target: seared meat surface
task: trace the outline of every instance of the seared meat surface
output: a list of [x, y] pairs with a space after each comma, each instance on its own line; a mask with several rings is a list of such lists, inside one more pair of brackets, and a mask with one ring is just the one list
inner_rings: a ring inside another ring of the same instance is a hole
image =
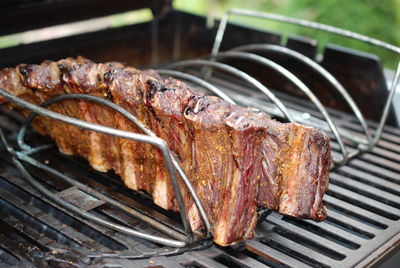
[[[328, 188], [328, 173], [331, 159], [329, 139], [322, 131], [292, 123], [283, 124], [272, 119], [265, 113], [230, 104], [216, 97], [208, 96], [175, 79], [163, 79], [153, 71], [142, 71], [116, 63], [97, 64], [82, 58], [75, 59], [69, 58], [55, 62], [46, 61], [40, 65], [20, 65], [14, 68], [0, 70], [0, 87], [17, 96], [37, 104], [57, 95], [69, 93], [85, 93], [105, 98], [126, 109], [160, 137], [166, 141], [190, 179], [205, 208], [213, 227], [214, 241], [221, 245], [227, 245], [253, 237], [257, 216], [257, 208], [264, 207], [290, 216], [320, 220], [326, 218], [326, 210], [321, 199]], [[105, 172], [112, 169], [121, 176], [127, 187], [134, 190], [143, 190], [150, 194], [157, 205], [169, 210], [178, 210], [174, 193], [160, 152], [150, 145], [113, 137], [79, 128], [38, 116], [32, 125], [40, 134], [52, 136], [62, 153], [86, 157], [93, 168]], [[51, 110], [91, 122], [133, 132], [141, 132], [133, 124], [114, 111], [96, 104], [80, 100], [69, 100], [50, 106]], [[203, 227], [198, 211], [182, 183], [181, 190], [188, 212], [192, 229], [197, 230]], [[7, 100], [0, 98], [0, 103]], [[22, 110], [24, 114], [30, 113]]]

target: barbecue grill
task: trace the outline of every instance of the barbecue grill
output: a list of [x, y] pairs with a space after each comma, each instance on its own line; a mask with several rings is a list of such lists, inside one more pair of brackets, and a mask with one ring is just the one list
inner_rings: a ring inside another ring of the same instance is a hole
[[[317, 61], [317, 43], [311, 39], [289, 36], [284, 45], [280, 34], [252, 29], [229, 23], [230, 15], [252, 16], [305, 26], [361, 40], [399, 54], [400, 48], [360, 35], [328, 26], [281, 16], [235, 9], [227, 13], [214, 28], [206, 28], [205, 18], [171, 9], [169, 1], [133, 2], [83, 1], [28, 1], [4, 2], [0, 18], [3, 34], [101, 16], [139, 8], [151, 8], [155, 19], [149, 22], [13, 47], [0, 50], [0, 67], [14, 66], [20, 63], [38, 63], [47, 59], [56, 60], [64, 57], [82, 55], [96, 61], [121, 61], [136, 67], [158, 69], [160, 74], [179, 78], [232, 102], [265, 111], [281, 121], [294, 121], [325, 130], [331, 136], [334, 165], [330, 174], [330, 186], [325, 198], [329, 217], [321, 223], [297, 219], [261, 210], [255, 238], [233, 246], [219, 248], [210, 242], [207, 230], [199, 238], [191, 234], [182, 215], [158, 208], [146, 194], [127, 189], [113, 172], [100, 173], [89, 168], [85, 160], [60, 154], [47, 138], [40, 136], [27, 127], [28, 121], [19, 114], [0, 105], [1, 154], [0, 171], [0, 222], [0, 263], [11, 266], [59, 266], [130, 267], [134, 265], [152, 267], [358, 267], [378, 265], [398, 252], [400, 237], [400, 129], [396, 127], [396, 116], [389, 109], [400, 74], [398, 69], [391, 78], [390, 90], [379, 59], [375, 56], [333, 45], [326, 45], [322, 59]], [[146, 136], [114, 131], [114, 135], [135, 139], [143, 139], [162, 149], [171, 175], [179, 167], [162, 143], [143, 127]], [[36, 113], [92, 129], [96, 126], [48, 112], [47, 108], [34, 106], [27, 107]], [[98, 103], [100, 99], [77, 95], [50, 100], [55, 102], [70, 98], [87, 98]], [[112, 130], [97, 126], [96, 130], [108, 133]], [[13, 101], [26, 106], [20, 99], [9, 96]], [[136, 118], [127, 114], [129, 119], [136, 123]]]

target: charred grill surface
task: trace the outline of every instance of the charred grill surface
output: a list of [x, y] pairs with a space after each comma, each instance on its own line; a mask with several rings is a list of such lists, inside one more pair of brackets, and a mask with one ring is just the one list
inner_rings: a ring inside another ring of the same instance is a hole
[[[207, 96], [176, 80], [162, 79], [152, 71], [141, 71], [115, 63], [97, 64], [82, 58], [43, 63], [39, 65], [20, 65], [14, 69], [9, 68], [0, 71], [0, 87], [35, 104], [39, 104], [54, 96], [67, 93], [84, 93], [106, 98], [124, 108], [137, 117], [160, 137], [167, 141], [170, 148], [175, 152], [204, 205], [213, 226], [214, 241], [223, 246], [253, 237], [258, 207], [264, 207], [291, 216], [321, 220], [326, 217], [326, 210], [322, 202], [322, 196], [327, 191], [330, 156], [329, 138], [320, 131], [295, 124], [283, 124], [271, 119], [264, 113], [226, 103], [219, 98]], [[63, 153], [84, 156], [93, 168], [104, 172], [112, 169], [121, 176], [125, 184], [131, 189], [147, 191], [153, 198], [155, 203], [163, 208], [176, 211], [177, 207], [172, 188], [160, 153], [149, 145], [111, 137], [91, 131], [81, 130], [75, 127], [43, 118], [39, 118], [32, 124], [39, 133], [50, 135]], [[52, 110], [92, 122], [128, 131], [139, 132], [137, 128], [117, 113], [95, 104], [84, 101], [67, 101], [50, 106]], [[202, 227], [197, 210], [186, 191], [181, 187], [188, 211], [192, 229], [196, 230]]]

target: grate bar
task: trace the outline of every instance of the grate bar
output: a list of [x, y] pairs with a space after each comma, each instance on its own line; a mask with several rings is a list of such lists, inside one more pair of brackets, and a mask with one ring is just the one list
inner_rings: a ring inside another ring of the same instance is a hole
[[[374, 149], [377, 148], [383, 148], [389, 151], [389, 152], [393, 152], [395, 153], [400, 151], [400, 146], [389, 141], [387, 141], [383, 139], [382, 138]], [[379, 151], [374, 151], [378, 154], [379, 154]]]
[[[377, 156], [369, 154], [364, 154], [359, 158], [374, 163], [396, 172], [400, 172], [400, 164], [390, 160], [388, 160], [379, 156]], [[400, 176], [399, 177], [400, 179]]]
[[398, 145], [400, 145], [400, 136], [399, 138], [400, 133], [395, 134], [391, 134], [387, 132], [384, 132], [382, 135], [383, 138]]
[[308, 257], [311, 259], [323, 264], [328, 264], [334, 263], [335, 260], [321, 253], [311, 249], [301, 244], [302, 243], [295, 242], [277, 233], [273, 232], [274, 233], [269, 233], [264, 236], [268, 238], [279, 244], [283, 245], [292, 251]]
[[[28, 238], [32, 241], [36, 241], [36, 243], [40, 245], [40, 248], [44, 248], [52, 246], [59, 246], [63, 243], [58, 244], [55, 240], [48, 238], [50, 237], [45, 237], [41, 236], [39, 232], [35, 229], [30, 226], [26, 225], [23, 221], [18, 220], [18, 219], [8, 215], [6, 213], [0, 212], [0, 216], [1, 216], [0, 222], [1, 226], [7, 226], [8, 229], [12, 229], [16, 233], [23, 233], [24, 236]], [[64, 246], [68, 246], [75, 247], [77, 246], [77, 244], [71, 243], [69, 244], [64, 244]], [[4, 202], [3, 199], [2, 202]]]
[[328, 210], [328, 221], [330, 217], [331, 218], [339, 221], [347, 225], [351, 228], [356, 228], [364, 232], [369, 233], [375, 236], [379, 231], [379, 230], [364, 223], [351, 218], [352, 217], [347, 217], [333, 210], [329, 209]]
[[[139, 264], [135, 266], [138, 267], [143, 267], [152, 268], [152, 267], [156, 268], [160, 267], [164, 268], [179, 268], [183, 267], [177, 261], [170, 258], [163, 256], [159, 256], [161, 257], [154, 257], [150, 259], [152, 260], [143, 260], [141, 265]], [[128, 264], [126, 267], [132, 266], [130, 265], [132, 264], [128, 263]]]
[[303, 220], [306, 222], [311, 225], [313, 225], [319, 227], [324, 230], [329, 232], [334, 235], [346, 240], [348, 240], [355, 243], [359, 245], [362, 245], [365, 241], [367, 239], [361, 238], [361, 237], [344, 230], [340, 228], [323, 221], [321, 222], [316, 222], [309, 220]]
[[352, 211], [354, 213], [363, 217], [370, 219], [370, 220], [379, 224], [386, 227], [390, 225], [391, 221], [388, 219], [382, 216], [370, 211], [363, 208], [357, 206], [346, 201], [344, 201], [336, 197], [329, 195], [331, 194], [326, 194], [324, 197], [324, 201], [328, 203], [343, 209], [344, 210]]
[[329, 186], [329, 191], [337, 195], [342, 196], [350, 200], [354, 200], [354, 203], [359, 203], [359, 206], [367, 206], [371, 208], [371, 210], [375, 210], [374, 214], [375, 213], [380, 213], [381, 216], [386, 217], [391, 220], [396, 220], [400, 218], [400, 210], [390, 206], [383, 203], [357, 193], [337, 185], [331, 184]]
[[[366, 192], [374, 197], [368, 196], [371, 198], [379, 202], [386, 203], [384, 204], [389, 205], [398, 209], [400, 208], [400, 196], [388, 192], [366, 184], [364, 183], [349, 179], [343, 176], [336, 173], [332, 172], [330, 176], [332, 183], [339, 186], [348, 188], [353, 187], [350, 190], [357, 192], [359, 190]], [[367, 195], [366, 193], [362, 195]]]
[[284, 264], [284, 266], [295, 267], [300, 267], [298, 268], [305, 267], [309, 267], [309, 266], [283, 253], [271, 247], [254, 240], [252, 240], [247, 242], [245, 246], [247, 250], [248, 250], [253, 253], [269, 260], [279, 265], [280, 264]]
[[0, 245], [0, 264], [4, 265], [4, 266], [8, 265], [9, 266], [15, 266], [20, 263], [20, 261], [17, 257], [7, 250]]
[[353, 159], [348, 165], [353, 166], [359, 169], [359, 170], [363, 170], [375, 175], [376, 175], [382, 178], [398, 184], [399, 182], [400, 184], [400, 179], [399, 174], [393, 171], [386, 169], [374, 164], [357, 159]]
[[[379, 143], [377, 147], [376, 145], [371, 151], [374, 155], [379, 156], [379, 155], [389, 159], [390, 160], [400, 162], [400, 157], [397, 152], [398, 152], [399, 150], [400, 152], [400, 146], [396, 146], [392, 144], [391, 148], [382, 148]], [[398, 149], [399, 149], [398, 151], [395, 150]], [[399, 148], [396, 148], [397, 147]]]
[[[396, 146], [395, 144], [387, 142], [385, 144], [385, 141], [381, 139], [379, 143], [370, 150], [371, 156], [375, 156], [380, 157], [389, 158], [388, 160], [400, 161], [399, 156], [396, 149], [400, 150], [400, 146]], [[361, 138], [365, 138], [365, 136], [354, 130], [351, 130], [341, 127], [338, 128], [343, 132], [346, 131], [347, 135], [341, 135], [346, 138], [350, 138], [351, 134], [355, 137]], [[355, 145], [350, 143], [351, 142], [346, 142], [346, 145], [354, 149], [356, 149]]]
[[[380, 141], [376, 147], [373, 149], [377, 149], [374, 151], [373, 152], [378, 155], [384, 150], [388, 153], [393, 154], [391, 153], [397, 154], [395, 153], [400, 152], [400, 146], [384, 140], [380, 140]], [[391, 155], [392, 160], [399, 161], [400, 161], [399, 158], [394, 155], [393, 156]]]
[[[384, 155], [388, 154], [388, 157], [392, 157], [394, 161], [395, 160], [399, 159], [399, 155], [395, 155], [400, 151], [400, 146], [392, 142], [385, 140], [383, 136], [376, 145], [377, 146], [374, 146], [370, 152], [380, 155], [381, 153]], [[339, 129], [343, 131], [345, 131], [352, 135], [354, 135], [358, 136], [362, 138], [366, 137], [358, 131], [360, 130], [354, 128], [350, 128], [346, 125], [347, 121], [341, 120]], [[349, 145], [352, 146], [352, 144]]]
[[[386, 141], [391, 143], [394, 145], [400, 145], [400, 139], [399, 135], [400, 135], [399, 129], [388, 126], [385, 126], [385, 132], [382, 133], [382, 137], [379, 141], [378, 144], [382, 141]], [[345, 128], [360, 132], [362, 132], [361, 127], [355, 124], [354, 124], [352, 119], [348, 118], [347, 120], [343, 120], [341, 123]], [[368, 121], [369, 128], [369, 132], [375, 132], [377, 127], [375, 122], [373, 121]]]
[[240, 259], [241, 263], [242, 263], [246, 264], [242, 266], [248, 267], [255, 268], [260, 268], [271, 267], [264, 264], [255, 259], [245, 255], [245, 254], [236, 252], [235, 255], [238, 258], [236, 259]]
[[[242, 246], [239, 246], [240, 249], [237, 250], [233, 249], [237, 246], [232, 246], [234, 247], [224, 248], [211, 248], [207, 251], [210, 251], [215, 252], [213, 256], [220, 256], [227, 257], [231, 258], [235, 262], [239, 264], [244, 267], [258, 268], [265, 267], [265, 264], [263, 264], [257, 260], [242, 253], [241, 254], [242, 248], [241, 250]], [[228, 267], [231, 265], [227, 265]]]
[[[1, 225], [1, 232], [3, 232], [4, 236], [19, 242], [19, 243], [24, 245], [21, 247], [27, 247], [28, 251], [30, 251], [33, 249], [36, 251], [40, 254], [41, 254], [45, 253], [49, 251], [49, 247], [39, 243], [36, 239], [23, 231], [10, 225], [6, 223]], [[3, 220], [2, 223], [4, 223]]]
[[310, 240], [317, 244], [322, 245], [328, 249], [339, 254], [346, 256], [350, 251], [349, 249], [339, 244], [335, 243], [328, 239], [320, 236], [310, 231], [300, 227], [292, 223], [283, 220], [279, 218], [275, 215], [271, 215], [268, 220], [272, 222], [275, 224], [283, 227], [297, 234], [300, 234]]
[[371, 174], [361, 171], [350, 166], [343, 166], [336, 170], [336, 172], [346, 177], [347, 178], [362, 182], [366, 184], [371, 185], [376, 189], [376, 188], [381, 189], [384, 191], [389, 192], [389, 189], [393, 194], [397, 193], [400, 194], [400, 189], [398, 184], [391, 182], [379, 177], [371, 175]]
[[[183, 247], [184, 243], [180, 243], [172, 240], [159, 237], [155, 238], [151, 235], [139, 232], [133, 229], [119, 224], [115, 224], [101, 218], [96, 215], [89, 213], [75, 206], [70, 203], [67, 203], [60, 198], [54, 195], [43, 187], [40, 192], [48, 192], [48, 196], [54, 201], [59, 204], [65, 206], [69, 209], [82, 216], [86, 218], [94, 221], [99, 224], [103, 225], [120, 232], [132, 235], [155, 242], [157, 241], [160, 243], [167, 245], [179, 247]], [[50, 169], [46, 166], [30, 158], [26, 158], [23, 160], [35, 166], [38, 166], [43, 169], [61, 177], [67, 177], [59, 172], [55, 170]], [[37, 188], [41, 187], [39, 182], [34, 182], [35, 179], [26, 171], [20, 162], [14, 161], [16, 166], [22, 171], [24, 171], [24, 176]], [[93, 192], [90, 193], [93, 194]]]
[[12, 255], [18, 260], [18, 264], [22, 266], [25, 265], [25, 267], [29, 267], [33, 263], [38, 266], [40, 267], [44, 267], [44, 264], [41, 265], [33, 260], [30, 256], [29, 251], [29, 245], [22, 243], [19, 242], [14, 239], [8, 238], [3, 232], [1, 228], [0, 231], [0, 240], [1, 248], [2, 248], [8, 252], [12, 252]]
[[192, 257], [195, 261], [196, 263], [200, 264], [202, 268], [204, 267], [205, 268], [226, 268], [226, 266], [221, 264], [214, 260], [210, 258], [206, 255], [202, 253], [195, 252], [191, 252], [187, 254], [190, 257], [188, 258]]
[[[379, 156], [380, 155], [399, 161], [400, 157], [398, 153], [400, 150], [400, 146], [392, 142], [394, 141], [388, 141], [383, 137], [382, 137], [379, 142], [376, 146], [374, 146], [370, 152], [374, 153]], [[362, 138], [366, 138], [364, 134], [360, 133], [360, 129], [355, 127], [353, 124], [344, 120], [341, 120], [340, 124], [342, 129], [346, 130], [349, 134], [356, 135]], [[373, 128], [370, 128], [371, 132], [373, 132]]]

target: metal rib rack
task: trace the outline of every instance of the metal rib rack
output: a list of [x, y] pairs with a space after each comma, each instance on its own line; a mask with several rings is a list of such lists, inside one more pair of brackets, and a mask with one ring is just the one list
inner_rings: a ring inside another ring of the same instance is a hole
[[[210, 237], [211, 227], [204, 209], [190, 181], [171, 153], [166, 142], [156, 136], [152, 131], [147, 128], [134, 116], [122, 108], [106, 100], [94, 96], [82, 94], [68, 94], [55, 97], [41, 104], [42, 107], [37, 106], [12, 95], [4, 90], [0, 90], [0, 95], [33, 112], [26, 120], [20, 129], [18, 134], [17, 143], [21, 149], [19, 152], [10, 146], [1, 128], [0, 129], [0, 137], [7, 150], [12, 156], [12, 162], [18, 169], [26, 180], [44, 195], [60, 205], [65, 207], [75, 213], [96, 223], [121, 232], [164, 245], [175, 247], [186, 247], [193, 246], [197, 239], [192, 233], [186, 211], [179, 188], [175, 172], [178, 172], [192, 197], [199, 211], [206, 229], [206, 234], [203, 235], [205, 239]], [[187, 236], [186, 238], [182, 235], [162, 224], [128, 207], [121, 204], [101, 193], [95, 190], [36, 160], [30, 155], [49, 148], [49, 146], [41, 146], [33, 148], [24, 143], [24, 138], [28, 124], [33, 120], [36, 115], [40, 115], [67, 123], [85, 129], [92, 130], [117, 137], [130, 139], [135, 141], [148, 143], [159, 148], [164, 158], [174, 189], [184, 229]], [[82, 99], [98, 103], [108, 107], [118, 112], [123, 115], [140, 128], [146, 135], [123, 131], [87, 122], [45, 109], [49, 105], [69, 99]], [[78, 189], [96, 198], [100, 205], [106, 203], [113, 205], [139, 219], [145, 222], [151, 226], [175, 238], [175, 240], [152, 235], [139, 232], [131, 228], [107, 221], [88, 212], [84, 209], [68, 202], [59, 196], [70, 194]], [[25, 168], [21, 161], [29, 164], [45, 171], [60, 178], [73, 186], [66, 192], [55, 194], [50, 191], [35, 179]]]
[[[268, 44], [251, 44], [232, 49], [232, 52], [219, 52], [229, 18], [233, 15], [252, 17], [259, 18], [293, 24], [300, 26], [319, 30], [358, 40], [375, 46], [383, 48], [400, 56], [400, 48], [373, 38], [356, 33], [331, 26], [310, 21], [293, 18], [280, 15], [255, 11], [238, 9], [231, 9], [222, 17], [213, 46], [210, 58], [213, 61], [226, 57], [239, 57], [243, 59], [257, 62], [273, 68], [292, 82], [301, 90], [305, 93], [312, 103], [316, 106], [323, 116], [340, 147], [341, 151], [341, 158], [334, 158], [334, 162], [339, 165], [347, 163], [350, 159], [364, 152], [370, 151], [376, 145], [380, 138], [386, 121], [388, 117], [394, 95], [400, 79], [400, 61], [398, 62], [396, 71], [391, 83], [391, 88], [379, 122], [379, 126], [372, 137], [368, 131], [368, 126], [362, 114], [354, 101], [342, 85], [320, 65], [299, 53], [293, 50], [286, 48]], [[327, 80], [343, 98], [349, 106], [360, 123], [363, 129], [366, 138], [354, 140], [358, 148], [351, 152], [347, 152], [340, 134], [332, 119], [318, 99], [310, 90], [287, 70], [281, 66], [279, 66], [267, 59], [253, 54], [243, 54], [235, 53], [235, 51], [272, 51], [286, 55], [296, 59], [306, 66], [310, 67]], [[280, 103], [273, 99], [271, 99], [284, 114], [287, 119], [292, 119], [287, 113], [287, 109], [282, 107]], [[205, 76], [207, 79], [210, 75], [212, 70], [208, 70]]]

